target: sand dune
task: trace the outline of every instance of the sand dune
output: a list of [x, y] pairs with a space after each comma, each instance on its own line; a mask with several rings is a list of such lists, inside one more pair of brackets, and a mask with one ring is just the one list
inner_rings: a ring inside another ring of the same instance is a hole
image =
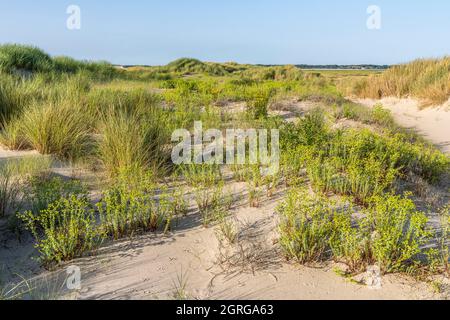
[[441, 150], [450, 155], [450, 102], [438, 107], [420, 108], [420, 102], [412, 99], [385, 98], [381, 100], [365, 99], [358, 99], [354, 101], [371, 107], [378, 103], [382, 103], [384, 107], [388, 108], [392, 113], [397, 123], [402, 126], [414, 129], [420, 134], [433, 143]]

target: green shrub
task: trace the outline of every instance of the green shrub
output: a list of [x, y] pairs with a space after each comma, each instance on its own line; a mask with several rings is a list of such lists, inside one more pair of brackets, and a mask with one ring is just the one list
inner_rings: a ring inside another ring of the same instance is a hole
[[362, 272], [370, 262], [370, 234], [368, 234], [366, 229], [361, 228], [353, 218], [354, 209], [351, 207], [347, 208], [346, 207], [336, 211], [333, 217], [333, 233], [330, 239], [330, 244], [334, 259], [339, 262], [343, 262], [349, 267], [349, 271], [353, 273]]
[[41, 176], [33, 176], [29, 182], [29, 186], [26, 191], [25, 197], [31, 205], [31, 211], [36, 214], [37, 214], [49, 207], [49, 205], [63, 198], [67, 199], [73, 196], [84, 199], [88, 199], [88, 193], [85, 187], [81, 183], [80, 181], [71, 179], [65, 180], [59, 177]]
[[129, 237], [144, 232], [158, 230], [161, 226], [165, 226], [165, 232], [169, 227], [175, 211], [174, 206], [168, 197], [167, 193], [163, 193], [156, 198], [154, 185], [148, 177], [140, 178], [131, 181], [121, 176], [117, 181], [109, 190], [105, 191], [101, 200], [97, 205], [102, 227], [105, 232], [114, 239], [119, 239], [125, 237]]
[[248, 116], [252, 119], [262, 119], [267, 118], [268, 114], [268, 109], [270, 100], [273, 94], [273, 90], [266, 90], [262, 88], [259, 88], [250, 92], [246, 98], [247, 106], [247, 110]]
[[381, 126], [389, 128], [393, 128], [395, 124], [395, 122], [390, 111], [386, 109], [380, 104], [376, 104], [373, 108], [371, 112], [371, 121]]
[[0, 46], [0, 71], [8, 72], [19, 71], [45, 72], [53, 69], [53, 62], [50, 56], [41, 50], [35, 47], [15, 44], [6, 44]]
[[288, 258], [293, 258], [302, 263], [309, 263], [320, 262], [329, 257], [330, 253], [330, 248], [329, 241], [333, 231], [333, 223], [332, 225], [333, 212], [326, 199], [318, 197], [312, 196], [305, 190], [294, 190], [289, 193], [287, 200], [278, 208], [278, 212], [281, 216], [280, 229], [280, 242]]
[[283, 125], [280, 139], [281, 139], [280, 143], [283, 149], [294, 149], [300, 145], [304, 145], [308, 146], [319, 145], [328, 139], [328, 130], [323, 110], [315, 109], [302, 118], [296, 124], [290, 123]]
[[419, 259], [419, 254], [423, 253], [423, 246], [429, 241], [432, 234], [427, 227], [428, 219], [424, 213], [418, 212], [412, 200], [406, 197], [390, 195], [383, 195], [381, 196], [376, 196], [372, 199], [370, 207], [366, 211], [366, 216], [362, 223], [371, 235], [371, 251], [374, 259], [385, 273], [403, 271], [416, 263], [421, 263]]
[[49, 205], [47, 209], [41, 211], [39, 215], [33, 214], [30, 210], [19, 216], [25, 222], [27, 229], [31, 231], [37, 242], [36, 247], [40, 253], [42, 263], [47, 267], [82, 256], [85, 253], [96, 249], [101, 243], [104, 237], [99, 231], [94, 213], [87, 200], [74, 196], [67, 199], [61, 199]]

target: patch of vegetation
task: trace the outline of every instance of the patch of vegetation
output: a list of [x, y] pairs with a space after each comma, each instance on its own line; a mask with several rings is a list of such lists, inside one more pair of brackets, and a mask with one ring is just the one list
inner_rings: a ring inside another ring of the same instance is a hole
[[51, 204], [37, 215], [29, 211], [19, 215], [24, 222], [27, 229], [31, 231], [37, 242], [36, 247], [39, 250], [42, 263], [47, 267], [82, 256], [84, 253], [92, 251], [100, 245], [104, 237], [97, 225], [95, 216], [89, 202], [85, 199], [74, 196], [65, 199], [63, 198]]
[[354, 93], [361, 97], [374, 98], [379, 99], [379, 98], [392, 96], [401, 98], [411, 96], [421, 99], [428, 104], [441, 104], [447, 101], [450, 96], [450, 58], [447, 57], [442, 59], [422, 59], [406, 64], [399, 65], [391, 67], [380, 75], [374, 75], [362, 81], [356, 83], [354, 87]]
[[164, 230], [168, 231], [171, 221], [174, 217], [174, 205], [169, 197], [167, 193], [156, 194], [156, 190], [151, 176], [135, 177], [131, 179], [125, 175], [120, 177], [111, 188], [105, 191], [101, 200], [97, 205], [98, 210], [101, 222], [101, 227], [107, 235], [115, 239], [120, 239], [126, 237], [131, 237], [143, 232], [155, 231], [164, 225]]
[[7, 72], [18, 72], [22, 71], [37, 72], [45, 72], [50, 71], [53, 67], [53, 62], [51, 57], [46, 53], [40, 49], [32, 46], [27, 46], [15, 44], [6, 44], [0, 46], [0, 71]]
[[427, 226], [428, 219], [422, 212], [418, 212], [413, 202], [408, 197], [389, 195], [376, 196], [371, 199], [371, 205], [364, 211], [364, 216], [360, 218], [353, 218], [354, 208], [343, 206], [339, 206], [324, 197], [310, 194], [303, 189], [292, 191], [285, 202], [277, 209], [281, 216], [280, 231], [280, 241], [288, 258], [294, 258], [302, 264], [320, 262], [331, 258], [348, 264], [350, 272], [357, 272], [364, 271], [367, 266], [375, 263], [380, 266], [383, 273], [410, 271], [415, 268], [429, 267], [428, 261], [422, 259], [420, 255], [427, 255], [428, 251], [424, 247], [431, 239], [432, 233]]

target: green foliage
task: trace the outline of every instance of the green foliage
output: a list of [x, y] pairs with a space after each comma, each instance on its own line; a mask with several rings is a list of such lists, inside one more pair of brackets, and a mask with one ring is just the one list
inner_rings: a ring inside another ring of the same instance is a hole
[[19, 71], [44, 72], [52, 70], [53, 62], [50, 56], [41, 50], [35, 47], [15, 44], [6, 44], [0, 46], [0, 71], [8, 72]]
[[278, 212], [281, 216], [280, 229], [280, 242], [288, 258], [293, 258], [302, 263], [309, 263], [320, 262], [329, 257], [329, 240], [333, 232], [333, 226], [332, 222], [333, 212], [324, 199], [319, 197], [312, 196], [305, 190], [294, 190], [289, 193], [287, 200], [278, 208]]
[[422, 177], [430, 182], [438, 181], [443, 173], [447, 172], [449, 164], [449, 158], [435, 149], [419, 142], [411, 143], [402, 134], [388, 135], [377, 134], [367, 130], [345, 130], [330, 132], [306, 118], [296, 125], [288, 124], [282, 128], [281, 139], [281, 147], [291, 157], [296, 159], [292, 161], [283, 161], [284, 168], [292, 168], [296, 163], [296, 172], [305, 167], [314, 187], [321, 191], [353, 196], [358, 203], [365, 205], [372, 195], [379, 195], [392, 188], [394, 182], [405, 174], [413, 173]]
[[384, 108], [382, 104], [377, 104], [372, 108], [371, 115], [372, 122], [377, 124], [383, 127], [391, 128], [395, 126], [394, 120], [390, 111]]
[[62, 198], [67, 199], [73, 196], [83, 199], [87, 199], [88, 195], [87, 191], [80, 181], [71, 179], [65, 180], [59, 177], [53, 177], [45, 175], [33, 176], [29, 182], [29, 186], [26, 191], [25, 197], [31, 206], [31, 210], [34, 214], [38, 214], [47, 208], [53, 203], [61, 199]]
[[182, 74], [190, 74], [195, 73], [206, 74], [214, 76], [223, 76], [228, 74], [227, 69], [223, 65], [214, 63], [205, 63], [200, 61], [196, 59], [188, 58], [182, 58], [169, 63], [166, 67], [162, 68], [170, 72], [174, 72]]
[[13, 213], [21, 207], [23, 182], [28, 178], [46, 171], [50, 168], [51, 159], [44, 157], [27, 157], [20, 159], [16, 159], [0, 160], [0, 217], [4, 216], [8, 213]]
[[219, 165], [207, 164], [190, 164], [188, 165], [180, 165], [178, 169], [179, 173], [183, 176], [186, 181], [193, 189], [194, 199], [201, 215], [203, 224], [205, 227], [221, 218], [226, 214], [226, 210], [231, 206], [231, 199], [225, 194], [223, 189], [224, 185]]
[[371, 251], [375, 260], [379, 265], [383, 272], [389, 273], [390, 272], [405, 271], [407, 267], [415, 263], [420, 263], [419, 254], [423, 252], [423, 246], [429, 241], [432, 234], [427, 227], [428, 219], [424, 213], [417, 211], [415, 205], [409, 198], [391, 195], [384, 195], [382, 196], [375, 196], [366, 212], [366, 216], [362, 223], [368, 229], [371, 236]]
[[42, 263], [48, 267], [62, 262], [71, 260], [97, 248], [101, 243], [104, 237], [102, 233], [98, 230], [94, 213], [90, 206], [89, 202], [85, 199], [74, 196], [65, 199], [63, 198], [49, 205], [47, 209], [41, 211], [40, 214], [36, 215], [29, 211], [19, 215], [21, 219], [25, 222], [27, 229], [31, 231], [37, 242], [36, 247], [40, 253]]
[[354, 208], [350, 207], [344, 207], [339, 210], [336, 210], [333, 217], [333, 232], [330, 241], [330, 246], [335, 260], [344, 263], [348, 266], [350, 272], [355, 273], [364, 271], [366, 266], [371, 262], [370, 252], [370, 236], [367, 231], [367, 229], [361, 228], [353, 219]]
[[425, 247], [429, 242], [433, 234], [427, 226], [428, 219], [424, 213], [417, 211], [415, 205], [409, 198], [387, 194], [372, 197], [368, 208], [364, 210], [361, 219], [354, 216], [355, 210], [350, 206], [340, 206], [321, 196], [313, 196], [303, 189], [292, 189], [286, 201], [277, 209], [281, 216], [280, 229], [280, 242], [288, 257], [297, 259], [301, 263], [319, 262], [329, 258], [346, 263], [352, 273], [364, 271], [367, 266], [376, 263], [384, 273], [410, 271], [416, 268], [429, 266], [429, 262], [422, 259], [421, 255], [426, 256], [428, 251]]
[[26, 110], [21, 119], [22, 133], [27, 144], [31, 146], [42, 154], [53, 154], [63, 159], [76, 160], [80, 159], [92, 154], [93, 144], [91, 124], [92, 120], [89, 115], [81, 108], [64, 101], [59, 104], [52, 103], [44, 105], [37, 104]]
[[97, 205], [102, 227], [106, 234], [115, 239], [132, 236], [143, 232], [158, 230], [161, 226], [165, 226], [165, 231], [167, 231], [175, 212], [173, 204], [168, 196], [167, 192], [163, 192], [159, 195], [156, 195], [155, 185], [152, 181], [152, 177], [146, 176], [130, 180], [122, 176], [115, 182], [113, 186], [104, 192], [101, 200]]
[[107, 112], [104, 116], [100, 128], [100, 132], [102, 137], [99, 143], [99, 156], [102, 161], [104, 166], [111, 176], [117, 176], [121, 171], [136, 170], [136, 171], [150, 169], [156, 171], [164, 169], [164, 165], [167, 160], [168, 155], [163, 148], [168, 141], [168, 136], [164, 127], [164, 122], [160, 121], [161, 117], [158, 113], [154, 113], [155, 116], [142, 114], [138, 111], [127, 112], [118, 110]]
[[83, 72], [88, 73], [91, 78], [104, 81], [113, 79], [115, 77], [119, 76], [119, 72], [114, 66], [107, 62], [99, 61], [101, 62], [79, 61], [69, 57], [62, 56], [53, 58], [54, 68], [55, 72], [66, 73], [74, 73]]
[[246, 100], [247, 104], [247, 110], [248, 116], [252, 119], [262, 119], [267, 118], [268, 114], [268, 109], [270, 100], [273, 94], [273, 90], [267, 90], [261, 87], [254, 90], [248, 91]]
[[35, 86], [29, 84], [25, 81], [16, 78], [16, 77], [4, 74], [0, 76], [0, 131], [10, 120], [19, 116], [24, 108], [26, 108], [36, 95], [36, 90]]

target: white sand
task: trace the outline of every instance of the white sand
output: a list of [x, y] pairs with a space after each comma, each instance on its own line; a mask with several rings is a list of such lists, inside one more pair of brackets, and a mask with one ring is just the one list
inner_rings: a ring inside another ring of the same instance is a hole
[[450, 116], [449, 103], [436, 107], [431, 107], [420, 109], [420, 104], [417, 100], [411, 99], [385, 98], [381, 100], [365, 99], [357, 99], [354, 101], [370, 107], [372, 107], [377, 103], [381, 103], [385, 107], [391, 111], [396, 121], [399, 125], [417, 130], [417, 132], [433, 143], [445, 153], [450, 154]]
[[181, 273], [186, 275], [186, 294], [193, 299], [342, 299], [350, 300], [367, 299], [425, 299], [434, 297], [427, 285], [399, 276], [393, 275], [382, 277], [383, 285], [380, 290], [375, 290], [363, 285], [355, 284], [335, 274], [330, 264], [322, 268], [308, 268], [286, 262], [282, 257], [274, 241], [277, 237], [276, 232], [277, 216], [274, 212], [278, 201], [269, 201], [259, 208], [250, 208], [243, 206], [234, 212], [235, 217], [245, 226], [249, 226], [246, 232], [247, 240], [241, 240], [244, 248], [248, 250], [245, 255], [241, 256], [232, 263], [222, 265], [218, 262], [219, 252], [219, 242], [216, 237], [214, 228], [206, 229], [191, 221], [182, 223], [171, 237], [147, 236], [131, 241], [126, 241], [108, 249], [100, 255], [87, 260], [75, 262], [82, 270], [82, 289], [79, 294], [79, 299], [172, 299]]
[[[382, 288], [378, 290], [372, 289], [364, 285], [356, 284], [335, 274], [332, 263], [317, 269], [304, 267], [285, 261], [277, 243], [277, 215], [274, 210], [282, 198], [265, 201], [258, 209], [242, 205], [231, 212], [243, 230], [240, 242], [243, 249], [241, 253], [231, 250], [222, 250], [216, 235], [216, 228], [203, 228], [195, 212], [183, 219], [170, 235], [148, 235], [106, 246], [95, 256], [75, 261], [70, 264], [80, 266], [82, 274], [81, 290], [74, 295], [80, 299], [158, 299], [173, 298], [176, 287], [183, 281], [186, 285], [186, 293], [190, 298], [207, 299], [344, 299], [348, 300], [369, 299], [427, 299], [440, 297], [431, 293], [430, 286], [399, 275], [390, 275], [382, 278]], [[401, 101], [387, 100], [382, 103], [392, 111], [399, 124], [415, 128], [447, 152], [449, 152], [450, 128], [449, 113], [440, 109], [428, 109], [420, 111], [414, 101]], [[14, 157], [28, 154], [7, 151], [0, 149], [0, 158]], [[243, 192], [243, 185], [233, 183], [232, 187], [238, 195]], [[375, 101], [360, 101], [368, 105], [373, 105]], [[183, 273], [186, 281], [178, 280]], [[18, 249], [10, 247], [11, 252]], [[63, 268], [58, 272], [65, 272]]]

